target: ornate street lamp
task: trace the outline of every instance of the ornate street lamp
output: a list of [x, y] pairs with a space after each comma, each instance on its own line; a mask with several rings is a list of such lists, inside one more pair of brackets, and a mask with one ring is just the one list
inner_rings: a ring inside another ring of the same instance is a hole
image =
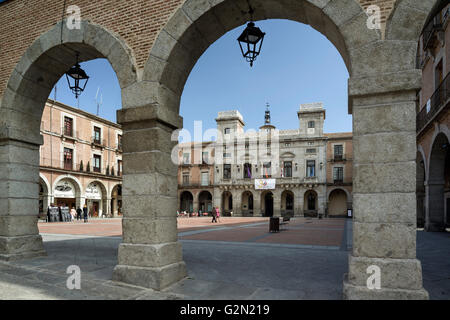
[[253, 62], [255, 61], [257, 57], [260, 53], [265, 33], [261, 31], [258, 27], [256, 27], [253, 21], [253, 13], [254, 11], [250, 5], [249, 6], [250, 22], [248, 23], [246, 28], [237, 40], [238, 40], [243, 57], [249, 62], [251, 67], [253, 66]]
[[69, 69], [65, 74], [68, 82], [69, 87], [74, 94], [75, 94], [76, 98], [83, 92], [85, 88], [89, 78], [85, 72], [80, 66], [78, 62], [79, 54], [77, 51], [76, 56], [76, 64]]

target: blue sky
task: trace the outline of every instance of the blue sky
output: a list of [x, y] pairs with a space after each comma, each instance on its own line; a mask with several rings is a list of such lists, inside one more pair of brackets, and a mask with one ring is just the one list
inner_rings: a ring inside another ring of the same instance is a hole
[[[241, 26], [229, 32], [212, 44], [197, 62], [186, 83], [181, 100], [180, 112], [184, 119], [184, 127], [193, 133], [194, 121], [203, 120], [203, 130], [216, 127], [215, 120], [219, 111], [237, 109], [243, 114], [246, 129], [257, 128], [263, 124], [266, 102], [271, 105], [272, 124], [281, 129], [298, 129], [297, 111], [301, 103], [323, 102], [326, 109], [325, 132], [352, 131], [352, 118], [347, 112], [347, 88], [348, 72], [340, 54], [329, 40], [310, 26], [287, 20], [265, 20], [256, 23], [266, 34], [260, 55], [252, 67], [243, 59], [236, 39], [246, 26]], [[116, 121], [116, 110], [121, 108], [120, 88], [116, 77], [108, 61], [104, 58], [82, 63], [82, 67], [91, 77], [85, 90], [80, 98], [79, 105], [81, 109], [96, 114], [95, 96], [98, 88], [103, 96], [103, 104], [98, 115], [112, 121]], [[77, 103], [67, 86], [67, 82], [64, 76], [57, 84], [57, 100], [76, 107]], [[53, 91], [50, 98], [54, 97]]]

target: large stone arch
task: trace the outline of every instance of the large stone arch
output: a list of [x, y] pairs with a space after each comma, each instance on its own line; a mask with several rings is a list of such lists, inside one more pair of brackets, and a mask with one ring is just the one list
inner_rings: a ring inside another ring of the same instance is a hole
[[[143, 73], [143, 80], [149, 93], [148, 98], [153, 98], [155, 103], [162, 104], [174, 112], [179, 112], [179, 100], [189, 73], [202, 53], [214, 42], [227, 32], [248, 22], [248, 15], [241, 12], [248, 10], [248, 3], [244, 0], [231, 0], [207, 1], [189, 0], [176, 10], [159, 34], [152, 48]], [[340, 53], [351, 75], [367, 73], [368, 62], [365, 55], [356, 54], [357, 49], [364, 47], [381, 39], [381, 33], [367, 28], [367, 23], [368, 16], [356, 0], [341, 1], [337, 0], [322, 1], [312, 0], [294, 1], [286, 0], [253, 0], [251, 4], [255, 11], [254, 20], [277, 19], [287, 19], [310, 25], [323, 34], [332, 42]]]
[[[353, 250], [349, 262], [349, 276], [344, 282], [344, 297], [349, 299], [360, 298], [428, 298], [427, 292], [422, 289], [421, 266], [416, 258], [415, 197], [415, 107], [416, 91], [421, 87], [421, 71], [415, 69], [417, 44], [414, 40], [406, 41], [398, 38], [392, 28], [403, 18], [393, 15], [387, 41], [383, 39], [380, 30], [372, 30], [367, 27], [368, 16], [356, 0], [310, 0], [296, 1], [254, 0], [255, 20], [275, 18], [288, 19], [309, 24], [328, 38], [341, 54], [350, 74], [348, 86], [349, 102], [349, 112], [353, 114], [354, 174], [353, 196], [354, 204]], [[133, 101], [132, 107], [146, 106], [148, 114], [160, 113], [159, 121], [168, 123], [168, 128], [177, 126], [180, 98], [187, 77], [200, 56], [212, 43], [226, 32], [247, 22], [248, 17], [240, 12], [248, 8], [247, 1], [215, 0], [187, 0], [175, 12], [160, 32], [151, 49], [149, 58], [143, 71], [143, 81], [125, 90], [126, 94], [144, 92], [140, 100]], [[366, 288], [367, 266], [380, 264], [385, 280], [382, 290], [373, 291]], [[409, 274], [408, 278], [397, 277], [398, 273]], [[325, 189], [320, 196], [325, 198]]]
[[[2, 97], [0, 107], [0, 153], [5, 156], [5, 160], [0, 161], [1, 184], [5, 186], [5, 199], [9, 204], [2, 214], [10, 228], [0, 231], [0, 259], [17, 259], [44, 254], [42, 240], [37, 231], [36, 216], [33, 212], [38, 212], [39, 191], [37, 187], [39, 180], [39, 147], [43, 142], [40, 132], [40, 123], [45, 103], [54, 85], [59, 79], [75, 62], [75, 51], [79, 52], [81, 61], [99, 58], [107, 58], [116, 72], [120, 85], [124, 88], [137, 80], [135, 67], [131, 52], [119, 38], [102, 27], [82, 20], [80, 29], [70, 30], [58, 23], [34, 41], [21, 58], [11, 73]], [[11, 228], [19, 224], [21, 228]]]
[[[93, 202], [98, 202], [99, 206], [98, 210], [98, 217], [103, 217], [104, 215], [107, 216], [107, 210], [108, 204], [107, 202], [109, 197], [107, 188], [102, 181], [101, 181], [97, 179], [89, 179], [85, 184], [84, 193], [84, 197], [89, 209], [91, 207]], [[94, 198], [88, 196], [87, 190], [91, 184], [97, 184], [100, 188], [101, 193], [101, 197], [100, 199]]]

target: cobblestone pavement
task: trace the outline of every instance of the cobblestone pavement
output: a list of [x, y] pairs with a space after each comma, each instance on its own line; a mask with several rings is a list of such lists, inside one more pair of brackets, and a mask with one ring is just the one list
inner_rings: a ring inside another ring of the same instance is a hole
[[[351, 248], [351, 220], [341, 219], [313, 219], [297, 218], [282, 226], [283, 231], [279, 233], [268, 233], [268, 218], [223, 218], [221, 223], [211, 224], [209, 218], [179, 218], [179, 237], [183, 247], [183, 254], [188, 270], [188, 278], [160, 292], [111, 281], [112, 271], [117, 262], [117, 249], [121, 239], [121, 219], [93, 219], [88, 223], [40, 223], [39, 226], [48, 256], [16, 262], [0, 262], [0, 299], [227, 299], [342, 299], [342, 277], [348, 268], [348, 255]], [[450, 299], [450, 267], [448, 257], [450, 250], [450, 233], [418, 233], [418, 257], [422, 260], [424, 284], [432, 299]], [[69, 265], [78, 265], [82, 273], [81, 290], [68, 290], [66, 284], [69, 275], [66, 271]]]

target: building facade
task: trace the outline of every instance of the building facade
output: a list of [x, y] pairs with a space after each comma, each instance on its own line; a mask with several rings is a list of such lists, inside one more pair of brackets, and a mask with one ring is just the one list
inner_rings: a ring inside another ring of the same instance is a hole
[[416, 189], [417, 211], [417, 223], [419, 227], [423, 227], [428, 231], [443, 231], [450, 226], [450, 94], [450, 4], [446, 1], [441, 1], [434, 9], [427, 20], [418, 44], [418, 52], [417, 67], [422, 69], [422, 88], [418, 96], [417, 115], [417, 164]]
[[119, 125], [83, 111], [49, 99], [44, 108], [41, 124], [41, 133], [44, 143], [40, 148], [40, 154], [39, 209], [40, 215], [45, 215], [49, 204], [83, 207], [86, 203], [91, 217], [112, 216], [120, 216], [122, 204], [122, 131]]
[[243, 116], [237, 110], [218, 112], [217, 123], [217, 141], [200, 144], [190, 143], [180, 145], [178, 177], [179, 187], [178, 194], [180, 210], [190, 212], [210, 212], [212, 207], [219, 207], [224, 216], [317, 216], [318, 214], [332, 216], [347, 216], [347, 210], [352, 208], [352, 133], [323, 134], [325, 112], [322, 103], [302, 104], [297, 114], [299, 121], [299, 129], [289, 130], [278, 130], [271, 123], [270, 111], [266, 110], [263, 126], [257, 130], [246, 130]]
[[352, 185], [353, 155], [352, 132], [346, 133], [326, 133], [325, 135], [327, 139], [327, 151], [326, 149], [327, 158], [327, 216], [348, 216], [348, 210], [352, 210]]

